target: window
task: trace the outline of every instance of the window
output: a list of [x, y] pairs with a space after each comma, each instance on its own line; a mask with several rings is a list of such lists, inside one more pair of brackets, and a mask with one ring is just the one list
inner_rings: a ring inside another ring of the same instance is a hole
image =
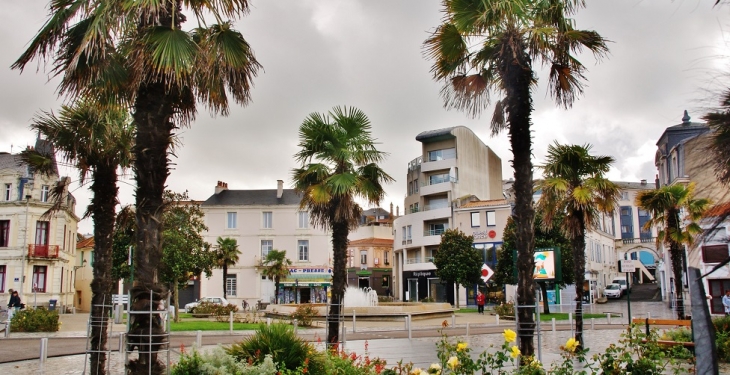
[[409, 225], [407, 226], [406, 227], [406, 239], [409, 243], [412, 239], [412, 227], [413, 226]]
[[261, 240], [261, 249], [262, 259], [265, 259], [268, 254], [272, 249], [273, 251], [273, 240]]
[[388, 265], [390, 264], [389, 259], [389, 251], [384, 251], [383, 256], [384, 265]]
[[299, 240], [298, 243], [298, 253], [299, 261], [309, 261], [309, 241], [307, 240]]
[[703, 262], [708, 263], [719, 263], [725, 260], [730, 254], [728, 251], [728, 247], [726, 244], [720, 245], [702, 246]]
[[361, 250], [360, 253], [360, 264], [363, 265], [367, 265], [367, 254], [368, 254], [367, 250]]
[[10, 201], [11, 200], [12, 192], [12, 184], [5, 184], [4, 196], [4, 200], [6, 201]]
[[237, 294], [237, 279], [236, 274], [227, 274], [226, 277], [226, 284], [225, 282], [226, 290], [226, 296], [231, 296], [235, 297]]
[[49, 221], [37, 221], [36, 227], [36, 231], [35, 244], [38, 245], [49, 245]]
[[419, 212], [419, 203], [414, 203], [413, 210], [414, 213]]
[[444, 149], [431, 151], [428, 152], [428, 160], [429, 162], [448, 159], [452, 159], [456, 158], [456, 153], [455, 148]]
[[42, 202], [48, 202], [49, 194], [49, 186], [47, 185], [42, 185], [41, 188], [41, 198], [40, 198]]
[[471, 215], [471, 227], [479, 227], [480, 225], [480, 217], [479, 212], [472, 212]]
[[487, 211], [486, 214], [487, 224], [486, 222], [487, 226], [496, 226], [496, 215], [495, 211]]
[[622, 232], [621, 239], [633, 239], [634, 235], [632, 210], [632, 206], [620, 206], [620, 216], [621, 234]]
[[404, 245], [406, 241], [406, 228], [404, 225], [402, 228], [402, 239]]
[[441, 198], [433, 198], [427, 201], [426, 204], [427, 205], [426, 210], [431, 210], [450, 207], [449, 206], [448, 199], [445, 197]]
[[0, 293], [4, 293], [5, 291], [5, 282], [6, 270], [6, 266], [4, 265], [0, 265]]
[[9, 240], [10, 230], [9, 232], [10, 225], [10, 221], [8, 220], [0, 220], [0, 247], [8, 247], [9, 245]]
[[442, 183], [449, 182], [450, 180], [448, 172], [443, 174], [438, 174], [429, 176], [429, 185], [439, 184]]
[[428, 233], [425, 234], [427, 235], [431, 235], [431, 236], [443, 234], [445, 230], [449, 229], [448, 224], [449, 223], [431, 223], [433, 224], [429, 224], [429, 228]]
[[308, 227], [309, 222], [308, 213], [307, 211], [301, 211], [299, 212], [298, 213], [298, 228], [303, 229], [307, 229]]
[[263, 228], [269, 229], [273, 228], [273, 213], [271, 212], [263, 212]]
[[629, 199], [629, 193], [625, 191], [623, 192], [621, 192], [621, 200], [628, 201]]
[[33, 266], [33, 276], [32, 285], [35, 291], [42, 293], [46, 293], [46, 282], [47, 266]]
[[235, 212], [228, 212], [227, 215], [227, 229], [233, 229], [237, 228], [237, 213]]

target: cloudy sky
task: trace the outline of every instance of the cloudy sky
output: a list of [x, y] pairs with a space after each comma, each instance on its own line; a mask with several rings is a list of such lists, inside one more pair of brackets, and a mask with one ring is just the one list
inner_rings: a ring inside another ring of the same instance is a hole
[[[420, 145], [414, 138], [421, 131], [460, 125], [469, 127], [502, 158], [504, 179], [511, 177], [509, 145], [505, 134], [491, 139], [488, 127], [490, 107], [481, 118], [472, 119], [460, 112], [443, 110], [438, 84], [429, 75], [430, 63], [423, 58], [421, 44], [441, 21], [440, 0], [253, 0], [252, 13], [235, 24], [252, 46], [264, 69], [255, 81], [252, 105], [232, 108], [229, 117], [213, 117], [202, 109], [193, 126], [179, 133], [184, 146], [177, 150], [174, 168], [167, 185], [175, 191], [188, 190], [192, 199], [208, 199], [218, 179], [227, 182], [230, 189], [255, 189], [276, 188], [276, 179], [283, 179], [288, 187], [298, 141], [298, 125], [311, 112], [325, 112], [337, 105], [356, 106], [370, 117], [380, 149], [391, 154], [383, 166], [397, 181], [386, 188], [388, 196], [382, 206], [404, 205], [406, 164], [420, 154]], [[577, 28], [596, 30], [611, 41], [611, 56], [598, 65], [590, 54], [580, 58], [589, 68], [586, 94], [569, 110], [557, 109], [541, 84], [534, 94], [534, 157], [539, 165], [550, 142], [593, 144], [595, 153], [612, 155], [617, 161], [609, 177], [624, 181], [653, 180], [655, 143], [665, 127], [679, 123], [685, 108], [696, 121], [711, 104], [712, 93], [717, 91], [727, 64], [728, 7], [713, 7], [714, 0], [593, 0], [577, 17]], [[61, 101], [55, 95], [56, 82], [49, 81], [43, 66], [32, 66], [22, 74], [8, 69], [46, 19], [47, 0], [3, 0], [0, 18], [0, 84], [0, 151], [15, 153], [35, 141], [27, 126], [38, 111], [56, 109]], [[121, 188], [121, 203], [133, 203], [133, 180], [128, 178]], [[79, 199], [78, 215], [82, 214], [90, 196], [85, 187], [77, 187], [74, 193]], [[93, 229], [89, 219], [80, 225], [80, 233], [90, 233]], [[74, 170], [64, 169], [63, 174], [76, 175]]]

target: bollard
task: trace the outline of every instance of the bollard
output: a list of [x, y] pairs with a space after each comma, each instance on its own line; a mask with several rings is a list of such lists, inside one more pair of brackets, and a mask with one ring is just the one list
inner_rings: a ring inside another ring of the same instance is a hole
[[498, 327], [500, 323], [500, 319], [499, 314], [494, 315], [496, 316], [496, 324]]
[[407, 318], [408, 324], [408, 335], [409, 341], [412, 340], [412, 334], [411, 321], [412, 317], [411, 314], [408, 314]]
[[609, 324], [610, 326], [611, 322], [611, 315], [610, 313], [606, 313], [607, 319], [607, 324]]
[[267, 325], [271, 325], [271, 318], [267, 318], [266, 323]]
[[342, 349], [343, 351], [346, 343], [346, 327], [344, 324], [344, 320], [342, 323], [342, 340], [341, 338], [342, 345]]
[[116, 306], [115, 304], [114, 319], [114, 323], [117, 324], [121, 324], [122, 322], [122, 306], [121, 304], [117, 304]]
[[552, 323], [552, 331], [555, 332], [556, 332], [556, 319], [554, 318], [551, 319]]
[[229, 313], [229, 333], [232, 334], [233, 334], [233, 313], [231, 310]]
[[406, 314], [404, 317], [404, 330], [408, 330], [409, 323], [408, 321], [408, 317]]
[[296, 332], [298, 328], [298, 320], [296, 319], [294, 319], [293, 322], [294, 331]]
[[468, 341], [469, 336], [469, 332], [470, 324], [468, 321], [466, 324], [466, 337]]
[[573, 322], [573, 315], [572, 313], [568, 313], [568, 316], [569, 324], [571, 324], [572, 326]]
[[125, 333], [121, 332], [119, 336], [119, 351], [123, 356], [126, 350], [126, 346], [124, 343]]
[[352, 315], [353, 323], [353, 333], [356, 333], [356, 310], [353, 310], [353, 317]]
[[40, 368], [42, 369], [47, 358], [47, 350], [48, 338], [41, 338], [40, 347], [40, 354], [39, 358], [40, 362]]
[[591, 318], [591, 330], [595, 330], [595, 319], [593, 318]]
[[651, 319], [651, 312], [647, 312], [647, 318], [650, 319]]
[[452, 314], [452, 327], [455, 327], [455, 314]]
[[202, 331], [200, 330], [199, 329], [196, 333], [196, 348], [198, 349], [202, 348]]

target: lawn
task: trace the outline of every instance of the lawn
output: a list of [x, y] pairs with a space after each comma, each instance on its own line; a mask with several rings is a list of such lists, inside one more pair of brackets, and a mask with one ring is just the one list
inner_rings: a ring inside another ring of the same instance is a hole
[[[175, 332], [178, 331], [210, 331], [217, 330], [226, 331], [230, 328], [228, 322], [219, 322], [204, 320], [184, 320], [178, 323], [171, 322], [171, 331]], [[254, 330], [258, 328], [259, 324], [241, 323], [233, 323], [233, 330]]]

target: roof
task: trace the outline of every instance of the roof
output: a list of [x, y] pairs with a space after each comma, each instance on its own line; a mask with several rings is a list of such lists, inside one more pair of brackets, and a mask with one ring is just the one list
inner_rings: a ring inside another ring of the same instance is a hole
[[4, 153], [0, 153], [0, 170], [7, 169], [14, 170], [20, 173], [25, 173], [25, 166], [23, 166], [21, 160], [20, 155], [15, 154]]
[[420, 133], [416, 136], [416, 140], [422, 142], [426, 141], [431, 142], [444, 139], [454, 138], [452, 131], [457, 127], [450, 127], [446, 128], [439, 129], [426, 131]]
[[81, 240], [77, 242], [76, 247], [78, 249], [89, 248], [93, 248], [95, 245], [94, 237], [92, 235], [91, 237]]
[[372, 238], [367, 238], [348, 242], [348, 246], [363, 246], [367, 245], [378, 246], [392, 246], [394, 242], [394, 239]]
[[493, 200], [475, 201], [469, 202], [461, 206], [460, 208], [469, 208], [488, 207], [505, 205], [509, 205], [508, 201], [504, 199], [496, 199], [498, 200]]
[[201, 206], [217, 206], [263, 205], [299, 205], [301, 201], [302, 196], [293, 189], [283, 189], [282, 198], [277, 198], [277, 189], [267, 189], [263, 190], [224, 190], [217, 194], [214, 194], [202, 203]]
[[612, 181], [621, 189], [645, 189], [643, 190], [656, 189], [655, 184], [651, 183], [631, 182], [616, 181]]
[[724, 203], [718, 204], [710, 208], [705, 212], [703, 216], [706, 217], [718, 217], [730, 215], [730, 202], [728, 202]]

